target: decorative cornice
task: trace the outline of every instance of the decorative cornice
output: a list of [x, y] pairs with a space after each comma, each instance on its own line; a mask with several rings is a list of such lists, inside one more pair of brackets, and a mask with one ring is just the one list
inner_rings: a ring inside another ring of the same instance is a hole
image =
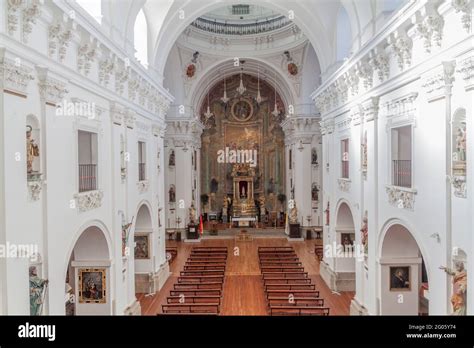
[[417, 194], [417, 190], [406, 188], [388, 185], [387, 184], [386, 190], [388, 197], [388, 203], [401, 209], [414, 210], [415, 195]]
[[17, 31], [18, 27], [19, 18], [18, 11], [26, 2], [26, 0], [8, 0], [7, 7], [7, 21], [8, 35], [12, 35]]
[[57, 23], [50, 26], [48, 32], [48, 51], [49, 57], [53, 58], [57, 53], [57, 59], [61, 62], [63, 62], [66, 56], [68, 48], [73, 36], [73, 32], [76, 28], [76, 23], [72, 19], [68, 18], [57, 22]]
[[455, 79], [454, 75], [456, 63], [455, 61], [450, 61], [448, 62], [443, 62], [441, 71], [432, 75], [428, 77], [422, 85], [426, 92], [428, 96], [428, 101], [433, 101], [445, 96], [451, 92], [447, 89], [450, 89]]
[[418, 96], [418, 92], [413, 92], [403, 96], [390, 101], [383, 104], [380, 111], [386, 118], [394, 118], [403, 117], [414, 118], [417, 110], [417, 105], [416, 101]]
[[99, 190], [95, 190], [97, 191], [91, 191], [80, 193], [74, 195], [75, 201], [76, 199], [77, 206], [80, 212], [84, 212], [95, 209], [101, 207], [102, 204], [103, 192]]
[[453, 187], [454, 191], [454, 195], [459, 198], [467, 198], [467, 196], [466, 177], [454, 176], [450, 176], [449, 179]]
[[98, 71], [99, 83], [107, 87], [110, 81], [110, 78], [115, 68], [115, 61], [116, 63], [115, 57], [112, 55], [108, 57], [99, 62], [99, 69]]
[[33, 31], [33, 24], [36, 24], [36, 20], [40, 17], [41, 13], [41, 8], [43, 1], [34, 0], [24, 8], [22, 12], [22, 25], [23, 29], [22, 34], [23, 43], [27, 43], [29, 34]]
[[137, 119], [135, 111], [127, 110], [126, 111], [124, 115], [124, 121], [127, 128], [133, 129], [135, 127], [136, 117]]
[[116, 124], [117, 125], [122, 125], [124, 121], [126, 114], [126, 109], [122, 106], [119, 104], [115, 102], [111, 102], [110, 107], [110, 116], [112, 123]]
[[90, 71], [92, 64], [95, 60], [98, 54], [98, 48], [99, 44], [97, 39], [90, 37], [88, 41], [82, 44], [78, 47], [77, 56], [77, 67], [78, 71], [86, 76], [90, 73]]
[[472, 0], [452, 0], [451, 3], [456, 12], [462, 12], [462, 14], [461, 21], [464, 29], [465, 29], [467, 33], [470, 33], [471, 29], [472, 21]]
[[411, 38], [409, 37], [404, 29], [399, 29], [399, 30], [391, 34], [389, 40], [390, 44], [395, 55], [397, 59], [399, 69], [403, 71], [403, 70], [411, 65], [412, 54], [413, 42]]
[[0, 49], [0, 77], [3, 81], [3, 88], [23, 95], [27, 95], [27, 89], [30, 81], [35, 79], [31, 73], [32, 69], [20, 64], [16, 64], [16, 62], [4, 57], [5, 49]]
[[63, 100], [68, 91], [65, 84], [62, 82], [53, 78], [46, 76], [46, 69], [37, 67], [39, 79], [38, 85], [39, 87], [40, 96], [46, 103], [56, 104], [60, 101]]
[[468, 90], [474, 88], [474, 56], [470, 56], [470, 57], [464, 59], [459, 63], [459, 67], [456, 71], [461, 74], [463, 79], [465, 83], [465, 89]]

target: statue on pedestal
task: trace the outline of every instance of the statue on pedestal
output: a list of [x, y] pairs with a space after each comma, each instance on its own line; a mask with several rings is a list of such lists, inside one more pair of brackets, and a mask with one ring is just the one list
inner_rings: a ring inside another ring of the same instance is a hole
[[196, 211], [194, 206], [194, 202], [193, 201], [189, 209], [189, 223], [191, 224], [195, 224], [195, 219]]
[[363, 225], [360, 231], [361, 231], [361, 240], [364, 247], [364, 253], [367, 254], [368, 252], [368, 222], [367, 211], [363, 219]]
[[30, 266], [29, 271], [29, 276], [30, 298], [30, 315], [41, 315], [42, 311], [42, 307], [44, 300], [44, 294], [48, 283], [48, 279], [41, 279], [37, 274], [37, 270], [36, 266]]
[[453, 277], [453, 293], [451, 297], [451, 301], [453, 309], [453, 315], [466, 315], [467, 281], [467, 273], [464, 267], [464, 263], [458, 260], [455, 264], [455, 270], [442, 266], [440, 268]]
[[293, 206], [290, 211], [289, 216], [289, 220], [290, 224], [297, 224], [298, 222], [298, 213], [297, 208], [295, 203], [294, 202]]
[[27, 127], [26, 135], [27, 149], [27, 174], [31, 174], [33, 171], [33, 162], [35, 157], [39, 157], [39, 148], [35, 141], [32, 137], [32, 128], [29, 124]]

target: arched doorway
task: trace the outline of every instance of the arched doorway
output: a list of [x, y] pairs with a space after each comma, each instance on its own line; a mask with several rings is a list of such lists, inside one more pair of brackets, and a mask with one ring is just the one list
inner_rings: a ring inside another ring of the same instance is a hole
[[353, 216], [350, 208], [348, 204], [344, 202], [341, 202], [337, 210], [336, 216], [335, 235], [335, 242], [338, 250], [342, 252], [337, 252], [334, 258], [334, 269], [337, 275], [337, 279], [336, 283], [338, 291], [355, 291], [355, 285], [355, 226]]
[[379, 262], [380, 266], [380, 314], [385, 315], [427, 315], [429, 311], [428, 290], [429, 292], [428, 279], [428, 275], [423, 258], [422, 254], [417, 242], [408, 228], [396, 222], [388, 227], [385, 234], [382, 234], [382, 242]]
[[75, 243], [69, 259], [65, 282], [66, 286], [65, 310], [66, 315], [112, 315], [111, 268], [110, 253], [108, 243], [103, 229], [95, 225], [93, 225], [84, 229]]
[[135, 286], [135, 293], [146, 294], [154, 292], [153, 281], [152, 276], [154, 267], [153, 266], [154, 257], [153, 252], [153, 235], [152, 220], [150, 210], [147, 204], [143, 203], [138, 210], [131, 248], [133, 250], [134, 262]]

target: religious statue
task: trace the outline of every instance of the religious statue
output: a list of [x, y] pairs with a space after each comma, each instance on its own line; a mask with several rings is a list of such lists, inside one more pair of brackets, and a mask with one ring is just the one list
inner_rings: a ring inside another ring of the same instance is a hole
[[326, 226], [329, 226], [330, 222], [330, 204], [328, 200], [326, 211], [325, 209], [326, 219]]
[[298, 222], [298, 213], [296, 205], [296, 203], [294, 203], [293, 206], [290, 211], [289, 216], [289, 220], [290, 224], [297, 224]]
[[175, 154], [174, 150], [172, 150], [169, 157], [169, 166], [175, 166]]
[[458, 260], [455, 264], [455, 270], [442, 266], [440, 268], [453, 277], [453, 293], [451, 297], [451, 301], [453, 309], [453, 315], [466, 315], [466, 309], [467, 287], [467, 273], [464, 267], [464, 263]]
[[274, 193], [275, 186], [274, 181], [274, 179], [272, 178], [270, 178], [268, 183], [268, 187], [267, 192], [269, 194]]
[[313, 183], [312, 188], [312, 201], [313, 201], [317, 202], [318, 200], [318, 196], [319, 190], [316, 183]]
[[122, 224], [122, 256], [126, 256], [126, 249], [128, 242], [129, 232], [131, 227], [133, 223], [133, 219], [134, 219], [133, 217], [131, 222], [126, 224]]
[[176, 201], [175, 196], [175, 191], [174, 186], [171, 186], [169, 190], [169, 201], [170, 203], [174, 203]]
[[367, 168], [368, 161], [367, 152], [367, 143], [365, 142], [361, 144], [362, 152], [362, 168], [365, 169]]
[[246, 193], [245, 186], [242, 186], [241, 194], [241, 198], [246, 198]]
[[312, 158], [311, 162], [313, 165], [317, 165], [318, 164], [318, 160], [317, 151], [314, 147], [312, 150]]
[[264, 194], [260, 195], [259, 200], [259, 204], [262, 214], [266, 213], [265, 212], [266, 200], [264, 195], [262, 195]]
[[30, 298], [30, 315], [41, 315], [42, 311], [42, 307], [44, 300], [44, 295], [48, 283], [48, 279], [41, 279], [37, 274], [37, 270], [36, 266], [29, 266], [29, 276]]
[[191, 224], [195, 224], [196, 212], [194, 205], [194, 202], [192, 202], [190, 207], [189, 210], [189, 223]]
[[367, 211], [363, 219], [363, 225], [360, 231], [361, 231], [361, 240], [364, 247], [364, 253], [367, 254], [368, 252], [368, 222]]
[[459, 127], [458, 130], [456, 137], [456, 141], [457, 159], [459, 161], [466, 161], [466, 129], [462, 127]]
[[30, 174], [33, 172], [33, 162], [35, 157], [39, 157], [39, 148], [35, 141], [32, 137], [32, 128], [29, 124], [27, 127], [26, 135], [27, 149], [27, 173]]

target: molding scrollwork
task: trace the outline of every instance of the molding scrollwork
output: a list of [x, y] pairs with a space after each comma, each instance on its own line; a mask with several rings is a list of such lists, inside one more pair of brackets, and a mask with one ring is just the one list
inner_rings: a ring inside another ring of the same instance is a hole
[[465, 177], [455, 176], [450, 176], [449, 179], [453, 187], [454, 191], [454, 195], [459, 198], [467, 198], [467, 194], [466, 179]]
[[128, 109], [124, 115], [124, 122], [127, 128], [132, 129], [135, 127], [135, 123], [137, 118], [135, 112]]
[[99, 83], [107, 87], [110, 81], [110, 78], [115, 68], [115, 59], [112, 55], [99, 62], [99, 70], [98, 75], [99, 79]]
[[23, 9], [22, 14], [22, 29], [23, 27], [22, 38], [24, 43], [28, 43], [28, 37], [31, 33], [33, 29], [33, 24], [36, 24], [36, 20], [41, 16], [41, 10], [42, 2], [38, 0], [34, 0], [27, 6]]
[[338, 184], [339, 190], [343, 192], [347, 192], [350, 190], [351, 186], [351, 180], [344, 178], [339, 178], [338, 180]]
[[47, 78], [43, 78], [38, 82], [39, 90], [41, 98], [45, 100], [46, 103], [56, 104], [63, 99], [68, 92], [65, 84], [58, 80], [48, 77]]
[[110, 112], [111, 122], [117, 125], [122, 125], [124, 121], [126, 115], [126, 111], [125, 108], [118, 104], [114, 102], [111, 102]]
[[103, 192], [99, 190], [94, 190], [96, 191], [91, 191], [75, 194], [74, 197], [76, 201], [77, 207], [80, 212], [84, 212], [98, 208], [102, 206]]
[[98, 48], [99, 44], [97, 40], [98, 39], [90, 38], [88, 42], [84, 43], [78, 47], [77, 56], [77, 67], [78, 71], [86, 76], [90, 73], [90, 71], [92, 64], [96, 58], [98, 54]]
[[145, 181], [139, 181], [137, 184], [137, 188], [139, 193], [142, 194], [148, 191], [149, 187], [149, 181], [147, 180], [143, 180]]
[[30, 81], [34, 80], [34, 77], [31, 73], [32, 69], [20, 64], [17, 64], [13, 61], [4, 57], [5, 51], [4, 49], [0, 51], [0, 77], [3, 81], [3, 88], [18, 93], [22, 95], [26, 95], [28, 86]]
[[68, 20], [59, 21], [55, 24], [50, 26], [48, 32], [48, 54], [52, 59], [57, 53], [57, 57], [60, 62], [64, 62], [67, 52], [67, 48], [68, 48], [73, 36], [73, 32], [76, 28], [76, 23], [71, 19], [66, 19]]
[[443, 62], [441, 71], [432, 75], [428, 77], [422, 85], [426, 92], [428, 96], [428, 101], [433, 101], [445, 96], [448, 93], [446, 89], [451, 87], [455, 79], [454, 75], [455, 71], [456, 61], [450, 61], [448, 62]]
[[29, 198], [31, 201], [35, 201], [39, 200], [42, 189], [43, 184], [42, 180], [37, 180], [33, 181], [28, 181], [28, 190]]
[[468, 90], [474, 88], [474, 56], [470, 56], [470, 57], [464, 59], [459, 63], [459, 67], [456, 71], [461, 74], [463, 79], [465, 83], [465, 89]]
[[115, 77], [115, 92], [121, 95], [124, 93], [124, 84], [128, 81], [130, 74], [130, 66], [125, 62], [123, 62], [119, 60], [115, 65], [115, 71], [114, 69]]
[[472, 21], [471, 6], [472, 8], [471, 0], [452, 0], [451, 3], [456, 12], [462, 12], [461, 22], [462, 22], [463, 27], [466, 31], [466, 32], [470, 33], [471, 29]]
[[24, 4], [27, 1], [23, 0], [8, 0], [7, 9], [7, 23], [8, 31], [9, 35], [12, 35], [17, 31], [18, 27], [19, 18], [18, 11]]
[[417, 193], [417, 191], [413, 189], [395, 186], [387, 185], [386, 190], [388, 197], [388, 202], [390, 205], [398, 207], [400, 209], [414, 210], [415, 197]]
[[407, 34], [404, 30], [400, 30], [395, 33], [391, 34], [390, 39], [392, 48], [395, 55], [397, 59], [399, 69], [403, 71], [403, 70], [411, 65], [412, 54], [413, 42], [411, 38]]

